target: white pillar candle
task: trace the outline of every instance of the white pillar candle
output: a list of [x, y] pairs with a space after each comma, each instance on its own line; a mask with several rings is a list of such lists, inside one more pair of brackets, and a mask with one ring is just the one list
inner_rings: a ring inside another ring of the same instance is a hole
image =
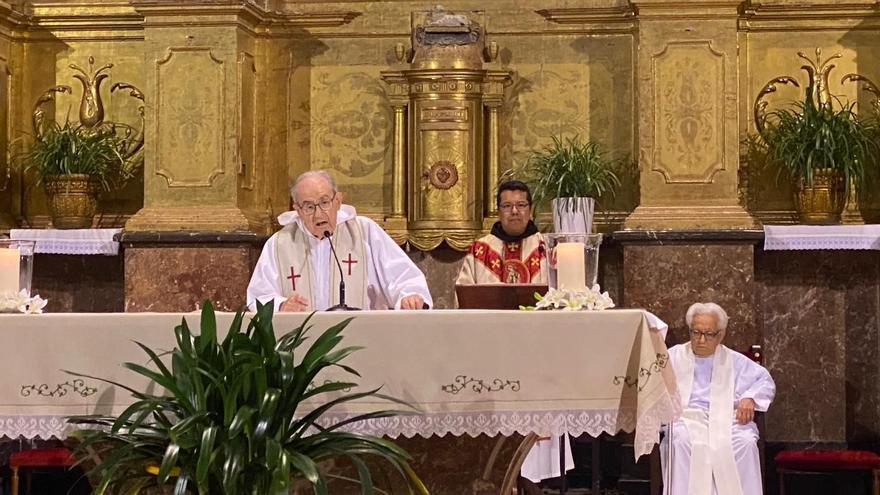
[[0, 294], [8, 292], [18, 293], [19, 289], [20, 252], [18, 248], [0, 248]]
[[584, 243], [578, 242], [563, 242], [556, 245], [557, 283], [557, 288], [561, 290], [578, 291], [583, 291], [586, 289], [585, 284], [585, 247]]

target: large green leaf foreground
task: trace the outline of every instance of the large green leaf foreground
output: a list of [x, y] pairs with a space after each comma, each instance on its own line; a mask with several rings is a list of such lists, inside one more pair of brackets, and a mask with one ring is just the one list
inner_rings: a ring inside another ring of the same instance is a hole
[[[74, 433], [81, 441], [77, 454], [96, 451], [101, 460], [89, 474], [100, 481], [94, 493], [134, 494], [164, 484], [176, 494], [287, 494], [295, 484], [311, 486], [315, 494], [326, 494], [329, 475], [321, 466], [331, 459], [349, 458], [358, 475], [347, 480], [361, 485], [362, 493], [374, 493], [373, 481], [365, 458], [371, 457], [388, 462], [406, 481], [410, 492], [428, 493], [410, 467], [408, 454], [387, 439], [346, 431], [346, 425], [364, 420], [392, 416], [399, 411], [380, 410], [328, 424], [320, 418], [336, 405], [372, 396], [387, 399], [390, 404], [404, 404], [375, 390], [349, 393], [358, 383], [335, 381], [316, 383], [316, 376], [327, 367], [338, 367], [356, 378], [358, 373], [341, 362], [358, 347], [340, 347], [342, 331], [352, 319], [331, 326], [306, 348], [309, 318], [293, 330], [276, 339], [273, 327], [273, 306], [262, 304], [243, 330], [244, 313], [237, 313], [225, 337], [219, 342], [214, 308], [207, 301], [202, 311], [200, 335], [194, 335], [184, 320], [174, 329], [177, 345], [170, 355], [170, 369], [153, 349], [137, 342], [150, 359], [151, 367], [125, 362], [126, 368], [146, 377], [167, 392], [159, 396], [103, 380], [130, 391], [137, 401], [118, 416], [74, 416], [68, 421], [86, 427]], [[326, 397], [319, 407], [300, 410], [303, 401]]]

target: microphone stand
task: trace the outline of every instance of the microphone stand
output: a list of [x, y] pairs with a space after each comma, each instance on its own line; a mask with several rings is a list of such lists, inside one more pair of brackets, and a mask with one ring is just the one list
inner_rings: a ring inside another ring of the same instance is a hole
[[339, 287], [339, 303], [327, 309], [327, 311], [347, 311], [360, 310], [360, 308], [352, 307], [348, 306], [345, 302], [345, 285], [342, 268], [332, 241], [332, 235], [328, 230], [323, 233], [325, 238], [327, 238], [331, 248], [331, 252], [336, 262], [338, 269], [340, 278]]

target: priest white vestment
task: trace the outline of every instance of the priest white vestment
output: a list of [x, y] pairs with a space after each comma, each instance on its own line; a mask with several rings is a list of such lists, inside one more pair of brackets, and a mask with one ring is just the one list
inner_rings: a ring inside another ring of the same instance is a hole
[[307, 310], [324, 310], [338, 302], [338, 290], [339, 270], [330, 248], [331, 239], [342, 264], [342, 278], [346, 284], [346, 304], [364, 309], [386, 309], [389, 305], [399, 309], [401, 298], [418, 293], [430, 307], [433, 303], [424, 275], [382, 228], [369, 218], [357, 216], [354, 207], [342, 204], [337, 215], [336, 229], [331, 238], [320, 239], [309, 233], [296, 212], [286, 212], [278, 217], [283, 228], [267, 240], [253, 274], [247, 290], [247, 305], [253, 310], [258, 299], [262, 304], [273, 300], [276, 310], [289, 295], [296, 293], [304, 295], [310, 304]]
[[[752, 421], [742, 425], [736, 421], [734, 412], [740, 400], [747, 398], [754, 400], [756, 411], [766, 411], [775, 395], [775, 385], [767, 370], [747, 357], [722, 345], [718, 346], [713, 354], [707, 357], [695, 357], [690, 342], [669, 348], [669, 361], [675, 372], [684, 411], [681, 419], [674, 423], [671, 435], [667, 433], [660, 448], [663, 471], [664, 495], [759, 495], [763, 493], [759, 453], [757, 448], [758, 432], [756, 424]], [[672, 447], [670, 462], [669, 442], [671, 437]]]

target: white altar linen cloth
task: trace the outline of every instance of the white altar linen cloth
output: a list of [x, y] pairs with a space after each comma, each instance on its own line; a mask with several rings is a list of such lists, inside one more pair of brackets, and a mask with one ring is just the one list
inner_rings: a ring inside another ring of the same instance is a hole
[[[532, 311], [376, 311], [345, 314], [317, 312], [311, 323], [313, 336], [349, 315], [355, 318], [343, 333], [343, 345], [366, 347], [348, 358], [346, 364], [361, 372], [360, 389], [381, 386], [383, 393], [403, 399], [419, 410], [417, 414], [378, 419], [353, 425], [353, 431], [394, 437], [531, 433], [547, 436], [611, 433], [635, 430], [635, 457], [648, 453], [659, 439], [660, 424], [672, 421], [681, 412], [675, 381], [660, 332], [650, 330], [645, 312], [638, 310], [612, 310], [592, 312]], [[148, 358], [132, 341], [138, 341], [157, 350], [171, 350], [175, 344], [173, 329], [184, 316], [192, 328], [197, 329], [200, 315], [144, 313], [0, 315], [0, 348], [4, 349], [3, 379], [0, 383], [0, 436], [65, 437], [71, 429], [64, 419], [67, 415], [120, 413], [132, 400], [127, 391], [90, 379], [79, 381], [63, 369], [106, 378], [143, 390], [148, 381], [120, 366], [124, 361], [145, 364]], [[336, 421], [361, 412], [398, 406], [374, 399], [350, 403], [331, 411]], [[300, 313], [276, 314], [275, 327], [279, 335], [297, 326], [306, 315]], [[218, 334], [224, 334], [233, 314], [218, 313]], [[320, 381], [348, 376], [334, 370], [316, 377]]]
[[880, 225], [764, 225], [764, 231], [765, 241], [763, 250], [880, 250]]
[[24, 240], [35, 241], [35, 253], [50, 254], [79, 255], [105, 255], [114, 256], [119, 254], [119, 242], [114, 241], [114, 236], [122, 232], [122, 229], [11, 229], [10, 238], [14, 240]]

